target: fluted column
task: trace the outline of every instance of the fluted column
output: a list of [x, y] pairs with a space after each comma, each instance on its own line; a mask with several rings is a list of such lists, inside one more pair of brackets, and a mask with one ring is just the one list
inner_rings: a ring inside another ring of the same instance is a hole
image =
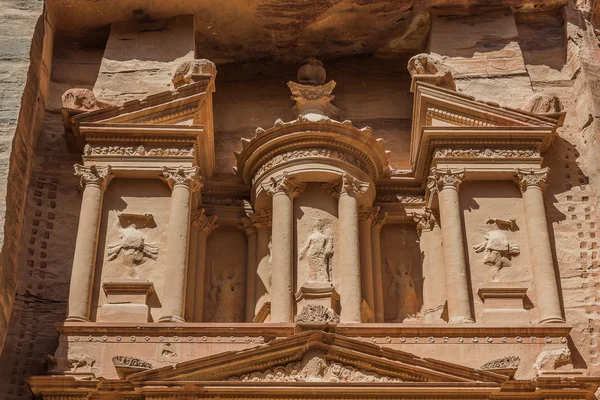
[[194, 287], [192, 303], [193, 303], [193, 322], [202, 322], [203, 318], [203, 308], [206, 268], [206, 255], [207, 241], [210, 233], [220, 226], [216, 222], [218, 216], [206, 216], [204, 209], [200, 208], [192, 214], [192, 225], [197, 233], [196, 238], [196, 257], [195, 264], [191, 264], [190, 267], [195, 269], [194, 280], [187, 284]]
[[465, 169], [451, 170], [438, 170], [432, 167], [432, 173], [429, 179], [428, 187], [430, 191], [438, 193], [444, 257], [445, 261], [448, 298], [449, 323], [461, 323], [474, 322], [471, 316], [470, 293], [468, 282], [468, 274], [464, 251], [463, 230], [458, 192], [459, 186], [464, 178]]
[[271, 282], [271, 266], [270, 262], [271, 252], [270, 248], [271, 234], [271, 220], [272, 216], [270, 211], [263, 209], [250, 217], [257, 232], [256, 272], [257, 278], [255, 281], [255, 293], [254, 316], [258, 313], [265, 303], [270, 302]]
[[517, 170], [517, 181], [521, 190], [524, 204], [529, 246], [530, 250], [534, 282], [540, 317], [540, 323], [557, 322], [564, 322], [561, 310], [557, 282], [557, 278], [554, 266], [543, 197], [543, 191], [547, 176], [548, 168], [543, 169]]
[[329, 192], [339, 198], [338, 205], [338, 225], [339, 235], [338, 242], [341, 283], [340, 298], [341, 309], [340, 318], [341, 322], [352, 323], [361, 323], [361, 308], [362, 302], [360, 256], [358, 206], [357, 199], [368, 190], [369, 184], [344, 173], [340, 179], [332, 184], [323, 185]]
[[79, 220], [69, 294], [67, 321], [76, 321], [89, 322], [90, 309], [91, 305], [92, 288], [94, 280], [95, 266], [99, 232], [102, 210], [103, 194], [111, 178], [111, 167], [86, 167], [76, 164], [74, 167], [76, 176], [80, 177], [80, 184], [83, 189], [83, 195]]
[[200, 189], [199, 167], [183, 168], [173, 168], [163, 167], [162, 179], [169, 184], [172, 190], [169, 219], [167, 249], [166, 269], [162, 309], [162, 316], [158, 322], [184, 322], [185, 287], [187, 267], [187, 255], [190, 224], [190, 217], [191, 195], [193, 191]]
[[371, 223], [373, 219], [379, 211], [379, 207], [368, 207], [362, 204], [359, 208], [359, 226], [360, 248], [361, 270], [361, 287], [365, 301], [372, 311], [375, 313], [375, 299], [374, 290], [373, 267], [373, 262], [371, 236]]
[[293, 322], [294, 309], [293, 276], [293, 199], [301, 193], [306, 184], [297, 183], [295, 178], [287, 176], [285, 172], [279, 179], [271, 178], [270, 182], [263, 184], [263, 188], [272, 198], [272, 274], [271, 297], [271, 322]]
[[373, 264], [373, 280], [375, 304], [375, 322], [380, 323], [385, 322], [384, 315], [384, 307], [383, 284], [381, 261], [381, 229], [387, 216], [387, 213], [378, 213], [373, 219], [371, 225], [371, 244]]
[[254, 309], [256, 301], [255, 295], [256, 289], [257, 265], [257, 230], [250, 218], [243, 218], [241, 221], [242, 225], [247, 236], [247, 254], [246, 277], [246, 287], [245, 320], [247, 322], [252, 322], [254, 317]]
[[442, 242], [442, 235], [438, 219], [430, 209], [426, 208], [423, 212], [416, 215], [417, 229], [420, 239], [420, 249], [424, 256], [422, 261], [423, 271], [423, 314], [424, 322], [429, 323], [434, 323], [441, 322], [440, 318], [447, 298], [446, 275]]

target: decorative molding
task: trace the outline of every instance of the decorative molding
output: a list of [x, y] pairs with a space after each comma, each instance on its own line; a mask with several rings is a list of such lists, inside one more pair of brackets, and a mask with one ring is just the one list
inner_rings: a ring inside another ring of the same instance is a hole
[[470, 117], [458, 112], [437, 108], [427, 108], [425, 116], [425, 126], [432, 126], [432, 120], [437, 119], [442, 121], [448, 123], [464, 127], [489, 127], [502, 126], [501, 124]]
[[369, 171], [365, 164], [358, 158], [338, 150], [321, 147], [308, 148], [288, 151], [274, 156], [260, 166], [256, 172], [254, 173], [252, 182], [259, 180], [261, 176], [280, 165], [291, 161], [310, 158], [320, 158], [344, 161], [358, 168], [367, 173], [369, 173]]
[[425, 204], [425, 200], [422, 195], [414, 194], [392, 193], [377, 193], [375, 201], [378, 202], [382, 202], [399, 203], [409, 205], [414, 205]]
[[217, 228], [220, 226], [216, 222], [218, 216], [207, 216], [205, 213], [205, 209], [200, 208], [192, 213], [192, 225], [201, 231], [205, 232], [209, 234]]
[[75, 164], [74, 167], [75, 172], [74, 175], [80, 178], [79, 184], [82, 189], [89, 183], [95, 184], [99, 185], [102, 190], [105, 190], [114, 175], [111, 172], [111, 166], [98, 167], [94, 165], [87, 167], [79, 164]]
[[502, 358], [493, 360], [484, 364], [479, 368], [482, 370], [497, 370], [518, 369], [520, 362], [520, 357], [516, 356], [507, 356]]
[[545, 168], [541, 169], [516, 169], [516, 182], [520, 188], [521, 192], [523, 192], [532, 187], [538, 187], [541, 191], [545, 189], [547, 182], [547, 175], [549, 171], [549, 168]]
[[172, 190], [178, 185], [188, 185], [192, 191], [198, 191], [202, 186], [202, 177], [200, 177], [200, 167], [194, 167], [184, 168], [182, 167], [162, 167], [162, 174], [161, 179], [167, 183]]
[[358, 198], [363, 195], [367, 191], [370, 186], [369, 182], [363, 182], [344, 172], [340, 178], [330, 183], [325, 183], [321, 185], [326, 189], [328, 193], [334, 197], [339, 197], [342, 193], [352, 197]]
[[194, 147], [173, 147], [151, 146], [142, 144], [136, 145], [99, 145], [87, 143], [84, 147], [83, 156], [121, 156], [144, 157], [195, 157], [195, 151]]
[[297, 183], [297, 178], [288, 176], [288, 175], [285, 171], [279, 178], [271, 177], [269, 182], [262, 183], [262, 187], [269, 196], [273, 196], [279, 193], [283, 193], [288, 196], [293, 198], [300, 195], [306, 186], [306, 183]]
[[496, 159], [500, 158], [505, 159], [540, 159], [541, 155], [539, 151], [535, 149], [486, 148], [436, 148], [432, 158], [447, 159], [457, 158], [461, 159], [465, 158], [488, 159]]
[[335, 313], [333, 309], [326, 307], [322, 305], [310, 304], [306, 304], [300, 313], [295, 316], [295, 323], [340, 323], [340, 318]]
[[151, 369], [154, 367], [149, 363], [134, 357], [126, 356], [113, 356], [112, 359], [114, 365], [118, 367], [133, 367], [143, 369]]
[[236, 197], [230, 196], [225, 197], [217, 196], [203, 196], [202, 201], [203, 205], [208, 206], [219, 206], [232, 207], [251, 208], [251, 204], [249, 199], [245, 198]]

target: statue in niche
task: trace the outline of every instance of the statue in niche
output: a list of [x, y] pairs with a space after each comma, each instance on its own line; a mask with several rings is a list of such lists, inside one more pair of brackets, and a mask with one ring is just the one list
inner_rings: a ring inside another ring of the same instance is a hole
[[493, 282], [499, 281], [499, 273], [502, 268], [511, 266], [511, 258], [520, 254], [520, 248], [518, 243], [509, 241], [505, 231], [503, 229], [516, 230], [516, 220], [513, 218], [507, 221], [499, 219], [493, 219], [489, 218], [486, 224], [495, 224], [498, 228], [489, 231], [484, 237], [485, 241], [482, 243], [473, 247], [476, 253], [484, 252], [483, 264], [494, 267]]
[[[122, 229], [119, 242], [108, 246], [106, 252], [108, 261], [114, 260], [120, 255], [123, 261], [126, 266], [133, 267], [144, 263], [149, 258], [155, 260], [157, 259], [159, 249], [157, 245], [147, 242], [142, 232], [138, 229], [137, 224], [134, 223]], [[130, 272], [135, 275], [135, 269]]]
[[307, 270], [307, 277], [309, 282], [327, 283], [332, 281], [332, 268], [331, 268], [333, 252], [333, 238], [329, 235], [323, 233], [326, 224], [323, 220], [319, 220], [314, 223], [312, 232], [308, 237], [304, 246], [299, 253], [299, 260], [306, 260], [308, 265]]
[[394, 266], [392, 265], [387, 257], [384, 260], [385, 269], [390, 276], [389, 291], [396, 301], [397, 306], [396, 317], [392, 322], [401, 322], [407, 319], [412, 319], [416, 318], [418, 311], [418, 300], [415, 283], [412, 276], [413, 271], [414, 257], [412, 253], [406, 258], [401, 261]]
[[210, 273], [210, 289], [208, 295], [210, 300], [215, 303], [214, 311], [211, 322], [235, 322], [239, 320], [239, 310], [240, 298], [239, 300], [241, 282], [239, 274], [234, 271], [222, 271], [217, 274], [213, 273], [214, 270], [211, 264]]

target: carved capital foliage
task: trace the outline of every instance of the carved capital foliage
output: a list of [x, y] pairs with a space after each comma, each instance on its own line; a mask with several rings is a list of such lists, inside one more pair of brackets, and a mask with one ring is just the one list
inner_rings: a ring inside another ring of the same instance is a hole
[[300, 195], [304, 189], [306, 185], [305, 183], [299, 183], [295, 177], [290, 177], [287, 173], [283, 173], [281, 177], [277, 178], [271, 177], [269, 182], [262, 183], [262, 187], [271, 197], [279, 193], [283, 193], [288, 196], [293, 198]]
[[414, 219], [417, 225], [416, 225], [419, 236], [421, 235], [423, 231], [431, 231], [435, 225], [439, 225], [438, 220], [431, 209], [425, 207], [422, 213], [415, 214]]
[[93, 165], [89, 167], [86, 167], [79, 164], [75, 164], [74, 167], [75, 173], [74, 175], [80, 178], [80, 185], [83, 189], [88, 183], [99, 185], [104, 191], [113, 176], [111, 172], [111, 166], [97, 167]]
[[516, 175], [517, 173], [515, 180], [519, 187], [522, 192], [523, 192], [532, 187], [536, 187], [542, 190], [546, 188], [547, 176], [549, 168], [544, 168], [542, 169], [516, 169]]
[[322, 305], [307, 304], [302, 310], [299, 314], [295, 316], [295, 322], [300, 323], [313, 323], [317, 322], [324, 323], [339, 323], [340, 319], [331, 308], [326, 307]]
[[271, 210], [261, 209], [260, 211], [254, 214], [249, 216], [249, 217], [256, 229], [265, 228], [270, 228], [272, 220], [272, 214]]
[[188, 185], [191, 191], [198, 191], [202, 186], [202, 179], [199, 174], [200, 170], [199, 167], [190, 167], [186, 168], [182, 167], [162, 167], [162, 174], [161, 179], [167, 183], [171, 189], [178, 185]]
[[204, 209], [199, 209], [192, 213], [192, 223], [194, 227], [209, 234], [220, 226], [216, 224], [217, 216], [207, 216]]
[[388, 214], [387, 212], [381, 213], [383, 212], [378, 212], [372, 220], [371, 222], [372, 226], [378, 229], [381, 229], [384, 224]]
[[328, 193], [334, 197], [338, 197], [343, 194], [345, 194], [351, 197], [358, 198], [364, 194], [368, 189], [370, 185], [368, 182], [364, 182], [357, 179], [346, 173], [343, 173], [341, 177], [337, 180], [333, 182], [329, 183], [323, 184], [323, 186], [328, 192]]
[[457, 190], [464, 179], [465, 173], [465, 169], [458, 169], [450, 170], [452, 169], [441, 170], [434, 167], [431, 170], [431, 174], [428, 178], [428, 188], [431, 192], [435, 192], [441, 190], [445, 188], [453, 187], [457, 189]]
[[242, 218], [241, 217], [240, 224], [241, 228], [244, 230], [247, 235], [251, 235], [257, 231], [257, 227], [255, 226], [250, 218], [246, 217]]
[[379, 213], [380, 207], [368, 207], [363, 204], [359, 208], [359, 221], [362, 222], [369, 222], [373, 220], [378, 214]]

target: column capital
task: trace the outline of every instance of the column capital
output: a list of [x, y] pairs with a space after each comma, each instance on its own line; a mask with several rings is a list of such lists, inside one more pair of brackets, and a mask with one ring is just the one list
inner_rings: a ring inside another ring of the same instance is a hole
[[262, 208], [258, 213], [256, 213], [249, 215], [249, 219], [251, 220], [253, 224], [256, 229], [270, 228], [272, 224], [272, 210]]
[[162, 174], [161, 179], [167, 183], [171, 189], [178, 185], [185, 185], [189, 187], [192, 192], [198, 191], [203, 185], [202, 177], [200, 175], [200, 171], [199, 167], [162, 167]]
[[374, 217], [371, 222], [373, 228], [380, 229], [382, 228], [389, 213], [385, 212], [378, 212]]
[[378, 215], [380, 208], [381, 207], [369, 207], [363, 204], [359, 206], [358, 214], [360, 222], [364, 222], [371, 223], [374, 218]]
[[192, 225], [201, 231], [203, 231], [209, 234], [217, 228], [220, 226], [216, 222], [218, 216], [207, 216], [205, 213], [205, 209], [200, 208], [192, 213]]
[[547, 185], [547, 175], [549, 171], [549, 168], [537, 169], [520, 169], [516, 169], [516, 174], [515, 181], [519, 187], [522, 193], [523, 192], [532, 187], [536, 187], [543, 191]]
[[248, 236], [257, 232], [257, 228], [249, 217], [244, 217], [240, 219], [240, 228], [244, 230], [247, 236]]
[[289, 197], [293, 198], [298, 196], [302, 193], [306, 186], [306, 183], [299, 183], [295, 177], [291, 177], [285, 172], [278, 178], [271, 177], [269, 182], [264, 182], [262, 185], [263, 190], [265, 190], [269, 196], [273, 196], [279, 193], [283, 193]]
[[94, 165], [87, 167], [79, 164], [75, 164], [74, 167], [75, 172], [74, 175], [80, 178], [79, 186], [83, 189], [88, 183], [95, 184], [99, 185], [102, 190], [105, 190], [108, 185], [112, 179], [113, 175], [111, 171], [111, 166], [98, 167]]
[[441, 190], [445, 188], [453, 187], [457, 190], [464, 179], [466, 168], [458, 169], [444, 169], [444, 170], [433, 167], [431, 170], [431, 174], [428, 178], [428, 182], [427, 187], [431, 193]]
[[439, 227], [439, 221], [431, 209], [425, 207], [421, 213], [414, 213], [413, 218], [416, 223], [417, 232], [420, 237], [423, 231], [431, 231], [437, 224]]
[[345, 194], [349, 196], [357, 199], [365, 193], [368, 189], [370, 185], [368, 182], [364, 182], [359, 180], [352, 176], [344, 172], [339, 179], [332, 182], [323, 184], [323, 186], [331, 196], [335, 197], [339, 197], [341, 194]]

